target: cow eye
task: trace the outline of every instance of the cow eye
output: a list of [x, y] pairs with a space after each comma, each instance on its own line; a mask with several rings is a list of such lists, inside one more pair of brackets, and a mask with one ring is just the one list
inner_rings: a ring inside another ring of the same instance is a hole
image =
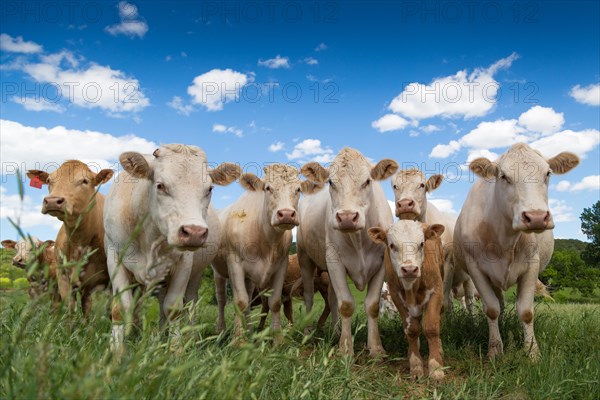
[[368, 187], [371, 182], [371, 179], [367, 179], [363, 185], [363, 189], [364, 188]]
[[421, 242], [420, 245], [420, 247], [424, 247], [424, 242]]
[[166, 188], [164, 184], [159, 182], [160, 183], [157, 183], [156, 187], [158, 191], [162, 192], [166, 192]]
[[88, 179], [86, 179], [84, 178], [81, 183], [85, 185], [87, 185], [89, 183]]
[[389, 247], [391, 250], [395, 250], [396, 249], [396, 245], [395, 247], [394, 243], [390, 243], [389, 246]]
[[500, 176], [502, 180], [503, 180], [507, 183], [510, 183], [506, 175], [505, 174], [501, 174], [501, 176]]
[[330, 186], [331, 187], [335, 187], [335, 186], [331, 179], [330, 178], [327, 182]]
[[208, 194], [209, 196], [212, 192], [214, 188], [215, 187], [211, 185], [208, 190]]
[[269, 186], [265, 186], [265, 189], [264, 190], [270, 193], [272, 193], [272, 188]]
[[301, 189], [299, 186], [296, 191], [298, 193], [302, 192], [301, 191]]
[[393, 188], [394, 190], [398, 190], [398, 186], [395, 184], [394, 183]]
[[418, 186], [422, 189], [423, 188], [425, 188], [425, 184], [423, 183], [422, 183]]

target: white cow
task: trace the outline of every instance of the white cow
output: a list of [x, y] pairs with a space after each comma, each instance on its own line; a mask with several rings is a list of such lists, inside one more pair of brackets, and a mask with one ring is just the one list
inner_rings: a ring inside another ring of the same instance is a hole
[[481, 178], [475, 182], [466, 199], [455, 228], [455, 259], [459, 268], [466, 266], [481, 296], [489, 326], [489, 344], [488, 357], [503, 353], [503, 346], [498, 327], [498, 320], [503, 304], [503, 292], [517, 283], [517, 313], [523, 325], [525, 346], [532, 359], [536, 359], [539, 351], [534, 332], [533, 318], [534, 314], [533, 305], [534, 293], [538, 274], [545, 269], [552, 255], [554, 243], [553, 234], [554, 222], [548, 206], [548, 187], [551, 174], [564, 174], [579, 164], [579, 158], [572, 153], [564, 152], [550, 159], [546, 159], [537, 151], [525, 144], [515, 144], [494, 163], [484, 158], [478, 158], [471, 163], [470, 169]]
[[[288, 253], [292, 243], [292, 228], [298, 225], [297, 207], [301, 193], [311, 193], [323, 187], [308, 181], [300, 182], [297, 168], [280, 164], [273, 164], [264, 168], [264, 178], [260, 179], [254, 174], [246, 173], [241, 176], [240, 184], [247, 190], [236, 202], [219, 212], [219, 218], [222, 226], [221, 243], [219, 253], [212, 263], [214, 272], [219, 313], [217, 323], [217, 331], [221, 331], [225, 328], [224, 309], [226, 301], [225, 288], [226, 279], [230, 279], [235, 303], [239, 310], [243, 312], [249, 311], [250, 298], [256, 286], [260, 291], [273, 289], [267, 303], [272, 313], [272, 328], [275, 333], [280, 329], [280, 317], [281, 293], [288, 265]], [[242, 334], [242, 321], [238, 312], [235, 319], [234, 335], [237, 340]]]
[[424, 174], [418, 169], [400, 170], [391, 180], [395, 196], [395, 213], [398, 218], [415, 220], [429, 224], [439, 223], [446, 227], [441, 238], [444, 249], [443, 277], [444, 285], [444, 308], [451, 312], [453, 307], [452, 296], [452, 288], [462, 286], [465, 294], [467, 311], [472, 314], [474, 295], [474, 285], [466, 270], [467, 269], [455, 268], [453, 257], [453, 234], [456, 221], [456, 217], [438, 210], [436, 206], [427, 200], [427, 194], [437, 189], [443, 181], [443, 175], [436, 174], [426, 179]]
[[365, 305], [368, 321], [368, 346], [371, 355], [384, 354], [378, 328], [379, 300], [384, 278], [383, 257], [383, 247], [372, 242], [367, 232], [369, 227], [379, 226], [387, 228], [393, 224], [393, 217], [381, 186], [377, 181], [389, 178], [398, 168], [398, 164], [390, 159], [381, 160], [373, 167], [358, 150], [344, 148], [335, 158], [328, 169], [315, 162], [310, 162], [302, 167], [302, 173], [310, 180], [321, 183], [328, 182], [329, 189], [302, 198], [300, 205], [300, 224], [297, 235], [297, 246], [304, 287], [304, 296], [308, 313], [312, 310], [314, 292], [313, 279], [316, 268], [328, 271], [333, 289], [329, 291], [329, 299], [334, 325], [340, 313], [342, 318], [340, 344], [342, 354], [353, 354], [353, 341], [351, 331], [351, 320], [356, 306], [346, 280], [347, 274], [361, 292], [368, 286]]
[[[145, 155], [135, 152], [125, 152], [120, 157], [120, 162], [125, 170], [110, 189], [104, 209], [105, 241], [108, 265], [114, 295], [112, 312], [113, 326], [111, 346], [114, 351], [121, 352], [125, 333], [124, 318], [129, 322], [134, 307], [131, 286], [137, 283], [146, 288], [153, 288], [160, 284], [159, 297], [161, 320], [174, 319], [182, 306], [182, 301], [193, 300], [197, 294], [199, 279], [196, 275], [191, 280], [193, 257], [198, 265], [207, 266], [217, 253], [219, 240], [219, 223], [216, 213], [210, 204], [213, 184], [226, 185], [238, 178], [241, 172], [239, 166], [227, 162], [210, 171], [204, 152], [198, 147], [173, 144], [162, 146], [151, 155]], [[202, 271], [197, 267], [194, 273]]]

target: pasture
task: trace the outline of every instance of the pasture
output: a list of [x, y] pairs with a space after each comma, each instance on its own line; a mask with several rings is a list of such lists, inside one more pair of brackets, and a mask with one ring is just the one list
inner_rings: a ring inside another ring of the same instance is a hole
[[[500, 326], [505, 345], [505, 355], [493, 361], [487, 361], [487, 322], [479, 309], [473, 319], [458, 309], [452, 319], [443, 318], [442, 332], [447, 377], [441, 382], [411, 379], [406, 358], [407, 346], [399, 319], [381, 318], [380, 323], [382, 342], [389, 356], [384, 360], [371, 360], [366, 349], [366, 316], [362, 306], [363, 293], [357, 294], [357, 310], [352, 327], [355, 338], [355, 359], [340, 357], [337, 350], [337, 337], [329, 326], [307, 338], [301, 334], [307, 321], [300, 300], [294, 303], [296, 323], [292, 328], [284, 320], [284, 342], [273, 347], [268, 331], [251, 333], [242, 344], [233, 346], [229, 335], [233, 318], [233, 305], [226, 307], [228, 329], [223, 335], [215, 336], [216, 307], [214, 303], [212, 279], [203, 279], [200, 303], [183, 317], [191, 323], [182, 330], [182, 342], [172, 350], [167, 339], [158, 330], [158, 303], [153, 299], [144, 305], [141, 327], [127, 338], [127, 353], [120, 359], [114, 358], [109, 349], [111, 322], [109, 316], [109, 297], [105, 294], [96, 295], [92, 315], [86, 320], [78, 313], [70, 316], [64, 309], [52, 313], [49, 299], [44, 296], [33, 302], [28, 301], [25, 290], [0, 291], [2, 340], [0, 346], [0, 398], [12, 399], [45, 398], [151, 398], [248, 399], [375, 399], [388, 398], [413, 399], [600, 399], [600, 309], [599, 305], [536, 303], [536, 331], [543, 356], [537, 364], [530, 363], [522, 349], [522, 333], [510, 295]], [[317, 295], [312, 320], [316, 320], [322, 308], [322, 300]], [[420, 345], [427, 346], [423, 337]]]

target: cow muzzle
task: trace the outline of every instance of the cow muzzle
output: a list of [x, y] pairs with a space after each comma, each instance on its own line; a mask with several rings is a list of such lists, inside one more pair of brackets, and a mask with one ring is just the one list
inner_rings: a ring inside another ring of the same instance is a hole
[[522, 212], [521, 217], [521, 221], [524, 226], [526, 231], [538, 232], [553, 228], [554, 226], [552, 220], [551, 215], [549, 211], [536, 210], [534, 211], [526, 211]]
[[288, 229], [292, 229], [293, 227], [298, 225], [298, 220], [296, 211], [292, 209], [281, 209], [276, 212], [275, 226], [283, 227]]
[[403, 199], [396, 202], [396, 208], [395, 212], [396, 216], [400, 219], [413, 220], [419, 216], [416, 210], [414, 201], [409, 199]]
[[23, 259], [13, 259], [12, 261], [12, 265], [19, 268], [23, 268], [27, 265], [21, 260]]
[[178, 246], [184, 250], [189, 250], [193, 251], [205, 244], [208, 236], [208, 228], [197, 225], [183, 225], [179, 228], [178, 235]]
[[358, 212], [352, 211], [340, 211], [336, 213], [337, 229], [344, 231], [355, 231], [359, 229], [358, 225], [360, 216]]
[[400, 268], [401, 274], [401, 278], [418, 278], [419, 276], [419, 267], [415, 266], [403, 266]]
[[46, 196], [43, 201], [42, 214], [50, 214], [54, 216], [58, 214], [62, 214], [64, 212], [66, 204], [66, 200], [64, 197], [54, 196]]

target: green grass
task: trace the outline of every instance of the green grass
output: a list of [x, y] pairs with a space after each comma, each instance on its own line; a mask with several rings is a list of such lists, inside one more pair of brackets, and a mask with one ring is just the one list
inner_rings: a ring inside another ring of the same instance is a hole
[[[174, 354], [164, 335], [159, 332], [156, 300], [147, 301], [144, 308], [142, 328], [127, 339], [127, 353], [120, 359], [113, 358], [108, 348], [111, 324], [108, 315], [108, 295], [97, 295], [92, 316], [86, 320], [62, 311], [52, 312], [47, 298], [30, 303], [24, 290], [0, 291], [0, 317], [2, 340], [0, 344], [0, 398], [13, 399], [46, 398], [101, 399], [110, 398], [291, 399], [379, 399], [383, 398], [422, 399], [600, 399], [600, 307], [595, 305], [538, 304], [536, 311], [536, 330], [543, 357], [537, 364], [531, 364], [521, 349], [521, 328], [514, 314], [514, 307], [509, 304], [500, 326], [505, 345], [505, 355], [493, 362], [487, 361], [487, 321], [479, 313], [474, 319], [459, 311], [452, 320], [444, 320], [442, 330], [447, 376], [440, 384], [426, 379], [415, 382], [409, 378], [405, 339], [398, 319], [383, 318], [380, 323], [383, 344], [389, 355], [385, 362], [368, 359], [366, 351], [366, 320], [362, 305], [359, 301], [354, 324], [356, 357], [352, 360], [341, 358], [336, 351], [337, 339], [329, 328], [307, 339], [300, 333], [306, 323], [300, 301], [294, 304], [296, 323], [294, 327], [285, 326], [283, 344], [274, 347], [267, 332], [254, 333], [243, 345], [232, 346], [228, 334], [215, 336], [216, 309], [209, 295], [205, 295], [190, 316], [194, 323], [183, 329], [183, 341]], [[321, 310], [322, 302], [317, 295], [314, 321]], [[232, 305], [227, 305], [228, 329], [233, 317]], [[204, 280], [201, 293], [207, 293], [212, 281]], [[421, 339], [422, 351], [426, 351], [426, 341]]]

